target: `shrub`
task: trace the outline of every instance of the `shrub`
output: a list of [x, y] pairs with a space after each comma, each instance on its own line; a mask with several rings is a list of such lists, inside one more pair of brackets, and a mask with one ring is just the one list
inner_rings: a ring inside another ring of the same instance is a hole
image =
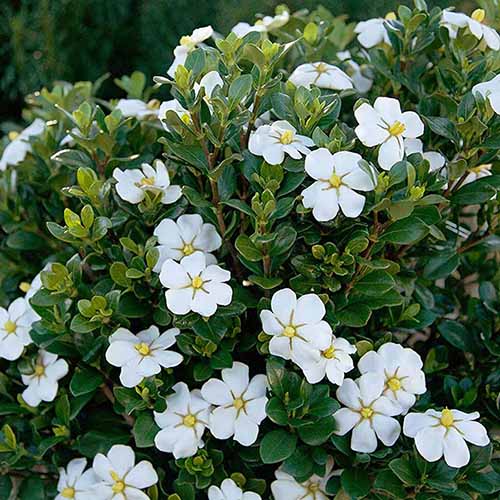
[[[172, 67], [150, 87], [139, 71], [115, 81], [128, 98], [108, 102], [99, 98], [99, 83], [58, 84], [28, 97], [29, 127], [4, 139], [1, 169], [1, 294], [0, 325], [1, 498], [8, 498], [14, 488], [19, 498], [229, 499], [418, 498], [494, 498], [500, 487], [498, 463], [492, 442], [499, 415], [498, 275], [498, 133], [500, 129], [499, 35], [484, 22], [494, 15], [493, 2], [469, 15], [430, 9], [420, 0], [414, 6], [353, 26], [321, 9], [291, 15], [284, 7], [253, 25], [239, 23], [225, 39], [203, 27], [180, 40]], [[174, 99], [161, 103], [154, 99], [156, 90], [166, 84]]]

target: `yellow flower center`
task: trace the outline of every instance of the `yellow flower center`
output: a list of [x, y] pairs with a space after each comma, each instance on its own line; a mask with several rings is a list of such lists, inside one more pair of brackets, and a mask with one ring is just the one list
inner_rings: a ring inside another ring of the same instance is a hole
[[198, 289], [202, 288], [203, 284], [204, 283], [202, 278], [199, 276], [195, 276], [192, 280], [192, 286], [194, 289]]
[[283, 332], [283, 335], [289, 338], [293, 338], [296, 334], [297, 333], [296, 328], [290, 325], [286, 327]]
[[328, 359], [333, 359], [335, 356], [335, 349], [333, 345], [332, 344], [329, 348], [322, 352], [323, 357], [327, 358]]
[[294, 139], [294, 132], [290, 130], [287, 130], [283, 132], [280, 137], [280, 143], [284, 145], [288, 145], [292, 143]]
[[401, 387], [401, 383], [399, 379], [395, 377], [392, 378], [387, 381], [387, 386], [388, 386], [390, 390], [395, 391], [399, 390]]
[[338, 188], [341, 186], [342, 182], [342, 181], [341, 177], [336, 174], [332, 174], [329, 179], [329, 182], [332, 188]]
[[11, 334], [15, 332], [17, 327], [15, 322], [11, 321], [12, 320], [7, 320], [4, 325], [4, 327], [5, 331], [9, 334]]
[[10, 141], [14, 141], [19, 135], [19, 133], [15, 131], [12, 131], [8, 133], [8, 137]]
[[126, 486], [124, 482], [125, 481], [119, 480], [113, 484], [112, 489], [113, 492], [118, 494], [123, 492], [124, 491]]
[[481, 164], [481, 165], [471, 168], [470, 171], [476, 174], [480, 174], [482, 172], [491, 168], [492, 164]]
[[75, 489], [71, 487], [65, 487], [61, 492], [61, 496], [69, 499], [74, 498], [75, 494]]
[[182, 121], [187, 125], [191, 123], [191, 118], [189, 114], [187, 113], [183, 113], [180, 118], [181, 118]]
[[454, 419], [452, 411], [447, 408], [443, 409], [445, 410], [442, 410], [440, 422], [443, 426], [448, 428], [452, 426], [454, 422]]
[[328, 70], [328, 68], [326, 64], [322, 62], [320, 62], [315, 68], [316, 72], [320, 74], [326, 73]]
[[373, 409], [372, 409], [368, 407], [363, 407], [360, 412], [362, 417], [365, 419], [367, 419], [371, 418], [374, 412]]
[[135, 345], [135, 349], [143, 356], [145, 356], [149, 355], [151, 351], [149, 345], [143, 342], [142, 342]]
[[45, 374], [45, 368], [43, 365], [37, 364], [36, 366], [35, 364], [34, 372], [35, 376], [39, 377]]
[[191, 36], [187, 35], [180, 37], [180, 45], [187, 46], [193, 46], [194, 44], [192, 39]]
[[19, 289], [23, 292], [26, 293], [30, 290], [31, 286], [30, 283], [25, 282], [21, 282], [19, 285]]
[[140, 185], [143, 186], [153, 186], [155, 183], [155, 178], [153, 177], [146, 177], [142, 179], [141, 178]]
[[385, 19], [388, 20], [392, 21], [397, 19], [395, 12], [391, 11], [386, 14]]
[[238, 398], [233, 401], [233, 406], [238, 410], [242, 409], [245, 405], [245, 401], [241, 398]]
[[197, 421], [195, 416], [191, 414], [187, 414], [189, 415], [184, 416], [183, 421], [183, 425], [187, 427], [194, 427]]
[[477, 9], [472, 12], [471, 17], [474, 20], [480, 23], [481, 23], [484, 21], [485, 17], [485, 11], [482, 9]]
[[156, 110], [159, 109], [161, 103], [160, 102], [158, 99], [151, 99], [147, 104], [147, 108], [152, 110]]
[[406, 128], [404, 124], [399, 121], [395, 121], [389, 128], [388, 131], [390, 135], [394, 136], [398, 136], [402, 134], [405, 130]]
[[318, 492], [320, 489], [320, 485], [317, 483], [311, 483], [310, 485], [309, 483], [308, 490], [309, 492], [314, 494]]
[[191, 255], [195, 250], [192, 244], [185, 244], [182, 249], [183, 254], [186, 256]]

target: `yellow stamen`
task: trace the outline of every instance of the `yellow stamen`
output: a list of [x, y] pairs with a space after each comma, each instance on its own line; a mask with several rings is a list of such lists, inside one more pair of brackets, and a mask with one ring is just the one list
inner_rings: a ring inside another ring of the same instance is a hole
[[112, 489], [113, 492], [118, 494], [123, 492], [124, 491], [126, 486], [124, 482], [125, 481], [119, 480], [113, 484]]
[[329, 179], [329, 182], [332, 188], [338, 188], [341, 186], [342, 182], [342, 181], [341, 177], [334, 173], [334, 174], [331, 175]]
[[12, 131], [8, 133], [8, 137], [10, 141], [14, 141], [19, 135], [19, 133], [15, 131]]
[[147, 104], [147, 108], [152, 110], [156, 110], [159, 109], [161, 103], [160, 102], [158, 99], [151, 99]]
[[200, 276], [196, 276], [192, 279], [192, 283], [191, 284], [194, 289], [198, 289], [202, 288], [203, 284], [204, 283], [202, 278]]
[[289, 338], [293, 338], [296, 334], [296, 328], [290, 325], [286, 327], [283, 332], [283, 335]]
[[388, 386], [390, 390], [395, 391], [399, 390], [401, 387], [401, 383], [399, 379], [395, 377], [392, 378], [387, 381], [387, 386]]
[[43, 375], [45, 372], [45, 368], [43, 365], [37, 364], [36, 366], [35, 364], [34, 372], [35, 376], [39, 377]]
[[328, 68], [326, 64], [322, 62], [319, 63], [319, 64], [315, 66], [315, 69], [317, 73], [322, 74], [327, 72], [328, 70]]
[[135, 345], [135, 349], [143, 356], [145, 356], [149, 355], [151, 350], [150, 349], [149, 345], [143, 342], [142, 342]]
[[333, 359], [335, 356], [335, 348], [332, 344], [330, 347], [322, 352], [323, 357], [327, 358], [328, 359]]
[[364, 419], [368, 419], [371, 418], [374, 412], [373, 409], [372, 409], [368, 407], [363, 407], [360, 412], [362, 416]]
[[485, 17], [485, 10], [481, 9], [477, 9], [472, 12], [471, 17], [474, 20], [480, 23], [481, 23], [484, 21]]
[[388, 20], [392, 21], [397, 19], [395, 12], [391, 11], [386, 14], [385, 19]]
[[245, 405], [245, 401], [243, 399], [239, 398], [238, 398], [233, 401], [233, 406], [238, 410], [242, 409]]
[[183, 425], [187, 427], [194, 427], [197, 421], [195, 416], [191, 414], [187, 414], [189, 415], [184, 416], [183, 421]]
[[142, 179], [141, 178], [140, 185], [143, 186], [151, 186], [155, 184], [155, 178], [153, 177], [146, 177]]
[[399, 121], [395, 121], [389, 128], [388, 131], [390, 135], [394, 136], [398, 136], [402, 134], [406, 129], [405, 125]]
[[292, 143], [294, 139], [294, 132], [291, 130], [287, 130], [283, 132], [280, 137], [280, 143], [284, 145], [288, 145]]
[[4, 328], [7, 333], [10, 334], [14, 333], [15, 332], [17, 327], [16, 323], [10, 320], [7, 320], [4, 324]]
[[187, 113], [183, 113], [180, 118], [181, 118], [182, 121], [187, 125], [191, 123], [191, 118], [189, 114]]
[[191, 36], [187, 35], [183, 36], [182, 36], [180, 40], [180, 45], [186, 46], [190, 46], [194, 44], [193, 43]]
[[30, 283], [25, 282], [21, 282], [19, 285], [19, 289], [23, 292], [26, 293], [30, 290], [31, 286]]
[[447, 408], [446, 408], [442, 410], [440, 422], [443, 426], [447, 427], [447, 428], [452, 426], [454, 422], [454, 419], [452, 411]]
[[71, 499], [74, 498], [75, 494], [75, 489], [71, 487], [65, 487], [61, 492], [61, 496], [65, 498]]
[[308, 487], [309, 492], [315, 495], [320, 489], [320, 485], [317, 483], [311, 483]]
[[195, 250], [192, 244], [185, 244], [182, 249], [183, 254], [186, 256], [191, 255]]

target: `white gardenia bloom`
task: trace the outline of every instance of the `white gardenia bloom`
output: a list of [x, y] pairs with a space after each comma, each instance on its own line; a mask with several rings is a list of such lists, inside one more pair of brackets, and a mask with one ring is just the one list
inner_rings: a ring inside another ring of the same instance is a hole
[[267, 375], [257, 375], [249, 380], [249, 366], [239, 362], [234, 362], [231, 368], [223, 369], [221, 373], [222, 380], [212, 378], [203, 385], [201, 392], [204, 399], [215, 406], [210, 415], [209, 426], [211, 433], [218, 439], [227, 439], [234, 435], [234, 440], [245, 446], [251, 446], [256, 440], [258, 435], [260, 423], [266, 418], [265, 408], [268, 400], [266, 396], [267, 382]]
[[396, 17], [389, 14], [386, 19], [380, 18], [375, 18], [360, 22], [355, 27], [354, 31], [357, 35], [358, 42], [365, 48], [371, 48], [382, 43], [390, 44], [390, 42], [385, 25], [386, 20], [392, 20]]
[[115, 108], [121, 111], [123, 117], [134, 117], [138, 119], [144, 119], [151, 116], [157, 117], [159, 111], [157, 107], [143, 101], [139, 99], [120, 99], [117, 104]]
[[251, 134], [249, 142], [249, 151], [256, 156], [263, 156], [265, 161], [272, 165], [280, 164], [284, 161], [285, 153], [295, 159], [300, 159], [302, 155], [306, 155], [311, 152], [309, 148], [314, 146], [314, 141], [307, 137], [296, 133], [296, 129], [289, 123], [283, 120], [279, 120], [269, 125], [263, 125], [259, 127]]
[[353, 89], [353, 82], [349, 76], [336, 66], [322, 62], [316, 62], [314, 63], [308, 63], [299, 65], [292, 73], [289, 78], [289, 81], [298, 87], [301, 86], [308, 88], [312, 85], [322, 88], [336, 90]]
[[384, 344], [376, 351], [370, 351], [363, 355], [358, 364], [358, 369], [361, 374], [372, 372], [378, 372], [383, 378], [385, 384], [383, 394], [400, 406], [404, 415], [416, 402], [416, 395], [420, 395], [426, 393], [426, 385], [424, 372], [422, 371], [423, 363], [419, 355], [413, 350], [409, 348], [404, 348], [399, 344], [390, 342]]
[[171, 219], [163, 219], [160, 223], [154, 230], [153, 234], [157, 237], [158, 243], [159, 258], [153, 270], [159, 273], [163, 264], [168, 259], [172, 259], [179, 262], [183, 257], [191, 255], [195, 252], [199, 251], [205, 254], [207, 264], [216, 264], [216, 258], [211, 254], [222, 246], [222, 240], [215, 227], [209, 223], [204, 223], [202, 217], [197, 214], [183, 214], [175, 221]]
[[192, 34], [181, 37], [179, 44], [174, 50], [174, 60], [167, 72], [168, 76], [174, 77], [177, 67], [184, 64], [189, 53], [193, 50], [201, 43], [209, 38], [213, 35], [213, 28], [210, 26], [206, 26], [195, 29]]
[[491, 169], [493, 164], [483, 164], [469, 169], [469, 173], [464, 180], [462, 184], [463, 185], [469, 184], [479, 179], [493, 175], [492, 174]]
[[418, 451], [427, 462], [434, 462], [438, 460], [444, 455], [445, 462], [451, 467], [459, 468], [468, 464], [470, 456], [466, 441], [477, 446], [485, 446], [490, 442], [486, 430], [482, 424], [475, 422], [480, 416], [478, 412], [466, 413], [456, 410], [445, 409], [441, 411], [430, 409], [423, 413], [410, 413], [404, 418], [403, 431], [406, 436], [415, 439], [415, 444]]
[[158, 159], [154, 161], [154, 167], [144, 162], [141, 166], [141, 169], [134, 169], [122, 170], [116, 167], [113, 172], [113, 177], [117, 180], [116, 189], [119, 196], [124, 200], [130, 203], [137, 204], [144, 200], [147, 192], [151, 192], [155, 195], [161, 193], [161, 204], [171, 204], [178, 200], [182, 195], [181, 187], [177, 185], [171, 185], [168, 171], [165, 165], [162, 161]]
[[57, 355], [47, 352], [43, 350], [39, 350], [36, 362], [32, 373], [28, 375], [22, 374], [22, 380], [24, 384], [28, 386], [22, 393], [23, 400], [29, 405], [36, 408], [42, 401], [51, 402], [55, 399], [58, 391], [58, 381], [64, 377], [68, 372], [68, 363], [63, 359], [58, 359]]
[[353, 369], [354, 365], [351, 357], [356, 351], [356, 347], [351, 344], [345, 339], [332, 336], [331, 344], [328, 348], [320, 352], [320, 358], [318, 362], [305, 364], [302, 368], [307, 381], [312, 384], [320, 382], [326, 376], [331, 383], [336, 385], [341, 386], [344, 380], [344, 375]]
[[94, 499], [105, 500], [149, 500], [149, 496], [140, 490], [148, 488], [158, 482], [158, 476], [151, 463], [145, 460], [135, 464], [135, 455], [133, 450], [130, 446], [120, 445], [114, 445], [110, 449], [107, 455], [98, 453], [93, 460], [93, 469], [98, 478], [99, 482], [94, 488]]
[[212, 484], [208, 490], [208, 500], [260, 500], [261, 496], [254, 492], [243, 492], [232, 479], [228, 478], [221, 482], [220, 488]]
[[158, 327], [153, 325], [135, 335], [125, 328], [118, 328], [109, 338], [109, 346], [106, 352], [106, 360], [112, 365], [121, 368], [120, 381], [126, 387], [134, 387], [141, 383], [143, 379], [160, 373], [162, 368], [169, 368], [177, 366], [183, 361], [183, 355], [167, 349], [176, 343], [176, 337], [181, 331], [176, 328], [171, 328], [160, 335]]
[[271, 31], [279, 28], [287, 24], [290, 18], [290, 14], [287, 10], [283, 10], [280, 14], [276, 14], [275, 16], [265, 16], [254, 24], [257, 26], [263, 26], [266, 31]]
[[265, 32], [266, 28], [263, 24], [259, 24], [251, 25], [246, 22], [239, 22], [230, 30], [241, 39], [246, 35], [251, 32]]
[[368, 147], [380, 146], [378, 157], [378, 163], [385, 170], [390, 170], [393, 165], [404, 158], [404, 139], [420, 137], [424, 132], [424, 125], [418, 114], [412, 111], [402, 112], [398, 99], [383, 97], [378, 97], [372, 106], [365, 102], [355, 109], [354, 114], [359, 124], [355, 130], [356, 135], [363, 144]]
[[205, 100], [209, 103], [211, 97], [216, 87], [222, 88], [224, 84], [223, 79], [217, 71], [210, 71], [201, 78], [199, 83], [196, 82], [194, 85], [194, 89], [196, 96], [200, 91], [203, 87], [205, 94]]
[[192, 311], [206, 317], [212, 316], [219, 305], [225, 306], [230, 304], [232, 299], [232, 289], [226, 282], [230, 280], [231, 276], [230, 272], [214, 264], [207, 265], [205, 253], [199, 251], [185, 257], [179, 263], [169, 258], [163, 263], [160, 274], [160, 280], [163, 286], [167, 288], [166, 295], [167, 308], [175, 314], [182, 315]]
[[475, 96], [479, 94], [484, 98], [488, 100], [492, 108], [496, 114], [500, 114], [500, 75], [497, 75], [492, 79], [486, 82], [481, 83], [476, 85], [472, 87], [472, 91]]
[[376, 178], [359, 166], [363, 158], [357, 153], [343, 151], [332, 154], [325, 148], [321, 148], [307, 155], [305, 162], [305, 172], [316, 181], [301, 192], [304, 207], [313, 209], [312, 213], [315, 219], [320, 222], [329, 221], [336, 217], [340, 209], [346, 217], [353, 218], [360, 216], [365, 204], [365, 197], [355, 191], [372, 191], [376, 186]]
[[21, 297], [14, 300], [7, 309], [0, 307], [0, 357], [12, 361], [18, 359], [24, 351], [24, 347], [31, 344], [32, 340], [30, 336], [31, 324], [38, 319], [34, 312], [26, 299]]
[[162, 102], [160, 106], [158, 116], [165, 130], [169, 131], [169, 128], [163, 120], [165, 120], [167, 112], [171, 111], [175, 112], [184, 123], [189, 124], [191, 121], [190, 113], [175, 99], [170, 100]]
[[91, 500], [95, 498], [95, 494], [92, 489], [99, 480], [92, 469], [85, 470], [88, 461], [84, 458], [78, 458], [72, 460], [67, 464], [66, 469], [59, 467], [59, 478], [57, 486], [58, 495], [55, 498], [55, 500], [66, 500], [70, 499], [77, 500]]
[[41, 119], [37, 118], [26, 128], [18, 134], [12, 133], [8, 136], [13, 138], [10, 143], [5, 148], [0, 159], [0, 171], [5, 170], [8, 165], [17, 165], [23, 161], [32, 150], [29, 140], [32, 137], [42, 134], [45, 129], [45, 122]]
[[209, 421], [210, 403], [203, 399], [200, 390], [194, 390], [190, 392], [188, 386], [182, 381], [173, 386], [174, 393], [166, 398], [167, 408], [163, 413], [154, 412], [154, 418], [156, 423], [161, 429], [155, 437], [155, 446], [161, 451], [172, 453], [176, 459], [188, 457], [196, 454], [197, 450], [203, 446], [202, 436]]
[[287, 288], [275, 292], [271, 300], [271, 310], [263, 310], [260, 314], [264, 332], [272, 337], [268, 347], [271, 354], [293, 361], [301, 367], [305, 367], [320, 361], [321, 356], [320, 352], [330, 347], [332, 338], [332, 331], [330, 325], [323, 319], [326, 313], [325, 306], [319, 297], [314, 294], [306, 294], [297, 299], [296, 293]]
[[345, 407], [338, 410], [334, 415], [338, 428], [335, 434], [343, 436], [352, 430], [351, 443], [351, 450], [362, 453], [373, 453], [377, 447], [377, 437], [386, 446], [392, 446], [399, 437], [401, 429], [399, 422], [392, 417], [401, 414], [401, 408], [387, 397], [383, 395], [385, 385], [383, 376], [376, 372], [362, 375], [358, 380], [346, 379], [343, 384], [336, 392], [337, 398]]
[[373, 84], [373, 78], [370, 78], [371, 73], [367, 76], [364, 71], [364, 66], [362, 66], [352, 59], [350, 52], [346, 50], [337, 53], [338, 60], [344, 61], [347, 66], [346, 72], [351, 79], [353, 83], [354, 87], [358, 92], [363, 94], [368, 92], [371, 88]]
[[430, 166], [430, 173], [440, 169], [445, 165], [446, 159], [442, 154], [438, 152], [431, 151], [423, 152], [423, 142], [419, 139], [415, 138], [413, 139], [404, 139], [404, 144], [405, 154], [408, 156], [415, 153], [420, 153], [424, 159], [428, 161]]
[[447, 10], [443, 10], [441, 20], [441, 24], [447, 28], [451, 39], [456, 39], [459, 30], [468, 27], [469, 31], [479, 40], [484, 40], [487, 46], [491, 49], [497, 51], [500, 49], [500, 36], [496, 31], [496, 30], [484, 24], [485, 12], [483, 9], [476, 9], [469, 18], [466, 14], [454, 12]]

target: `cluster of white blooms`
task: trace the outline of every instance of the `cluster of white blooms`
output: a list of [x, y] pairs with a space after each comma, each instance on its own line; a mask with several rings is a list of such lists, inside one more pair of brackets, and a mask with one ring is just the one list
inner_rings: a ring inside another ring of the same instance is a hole
[[107, 455], [97, 454], [93, 461], [92, 467], [86, 470], [87, 462], [84, 458], [73, 459], [67, 465], [66, 469], [59, 468], [59, 479], [57, 487], [58, 493], [54, 500], [92, 500], [96, 499], [103, 500], [149, 500], [149, 496], [142, 491], [158, 482], [158, 475], [149, 461], [144, 460], [136, 464], [134, 451], [131, 447], [123, 445], [115, 445], [110, 448]]
[[250, 379], [248, 366], [239, 362], [234, 362], [231, 368], [223, 369], [221, 375], [222, 379], [209, 379], [200, 390], [196, 389], [191, 391], [185, 383], [179, 382], [173, 386], [174, 393], [166, 398], [168, 408], [162, 413], [154, 413], [155, 420], [160, 429], [155, 438], [155, 444], [158, 449], [173, 454], [175, 458], [189, 457], [195, 454], [204, 444], [202, 439], [205, 429], [209, 429], [213, 436], [219, 439], [227, 439], [231, 437], [244, 446], [249, 446], [256, 441], [260, 424], [266, 417], [265, 407], [267, 402], [266, 392], [267, 388], [267, 380], [265, 375], [257, 375]]

